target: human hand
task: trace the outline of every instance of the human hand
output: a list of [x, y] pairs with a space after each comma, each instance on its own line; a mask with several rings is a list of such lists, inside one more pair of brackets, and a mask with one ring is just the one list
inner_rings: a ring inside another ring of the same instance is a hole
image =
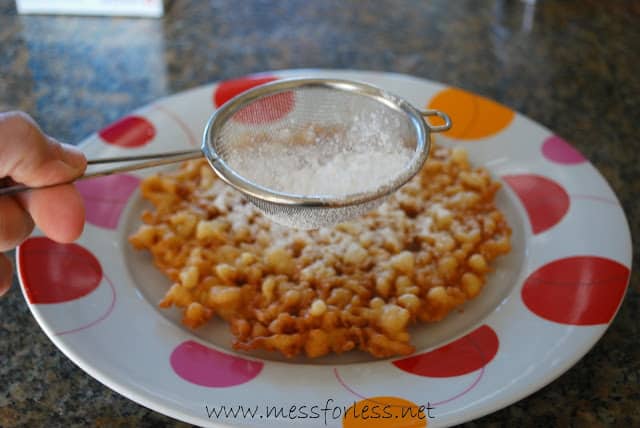
[[[11, 285], [12, 265], [8, 258], [1, 252], [13, 249], [29, 236], [36, 224], [48, 237], [58, 242], [66, 243], [74, 240], [82, 233], [84, 222], [84, 205], [81, 197], [73, 185], [65, 184], [55, 187], [30, 191], [12, 196], [0, 196], [0, 296], [6, 292]], [[71, 146], [60, 143], [43, 133], [32, 118], [21, 112], [0, 113], [0, 181], [9, 178], [16, 182], [35, 187], [70, 181], [82, 174], [86, 168], [86, 158], [81, 152]]]

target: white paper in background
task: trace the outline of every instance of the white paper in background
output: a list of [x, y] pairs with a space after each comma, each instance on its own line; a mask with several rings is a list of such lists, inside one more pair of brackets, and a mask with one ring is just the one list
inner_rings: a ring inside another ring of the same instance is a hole
[[59, 14], [82, 15], [113, 15], [130, 16], [153, 17], [161, 17], [164, 11], [163, 0], [16, 0], [16, 4], [18, 13], [25, 14]]

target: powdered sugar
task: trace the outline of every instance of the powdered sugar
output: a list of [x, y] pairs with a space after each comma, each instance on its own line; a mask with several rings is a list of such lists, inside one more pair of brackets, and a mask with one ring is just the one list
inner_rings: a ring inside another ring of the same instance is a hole
[[373, 191], [391, 182], [403, 172], [415, 152], [401, 138], [397, 123], [386, 123], [378, 117], [359, 117], [349, 126], [310, 126], [294, 131], [284, 129], [268, 134], [251, 136], [248, 140], [229, 148], [225, 161], [239, 174], [258, 185], [277, 191], [298, 195], [339, 197]]

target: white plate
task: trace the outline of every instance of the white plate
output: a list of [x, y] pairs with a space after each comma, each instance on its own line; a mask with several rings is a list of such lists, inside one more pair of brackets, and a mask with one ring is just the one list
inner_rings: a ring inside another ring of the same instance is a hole
[[[504, 407], [543, 387], [571, 367], [598, 341], [612, 320], [624, 296], [630, 272], [631, 242], [627, 222], [618, 200], [604, 179], [575, 149], [543, 127], [497, 103], [441, 84], [402, 75], [358, 71], [292, 70], [205, 86], [168, 97], [141, 109], [87, 139], [81, 146], [89, 158], [160, 152], [199, 146], [201, 133], [213, 109], [231, 95], [268, 77], [304, 76], [355, 79], [375, 84], [410, 101], [415, 107], [437, 107], [451, 113], [455, 128], [438, 142], [448, 145], [462, 144], [475, 164], [484, 166], [505, 183], [497, 198], [513, 229], [513, 252], [501, 259], [482, 295], [440, 323], [413, 328], [413, 340], [419, 350], [409, 358], [375, 361], [359, 353], [310, 361], [300, 359], [289, 361], [267, 354], [242, 354], [232, 351], [226, 324], [218, 320], [193, 333], [179, 325], [179, 312], [159, 310], [155, 305], [170, 283], [153, 267], [149, 254], [131, 250], [126, 237], [140, 224], [139, 215], [144, 205], [137, 190], [139, 179], [149, 171], [94, 180], [78, 184], [87, 204], [88, 224], [77, 244], [60, 245], [36, 235], [25, 242], [17, 251], [18, 274], [31, 311], [51, 340], [82, 369], [117, 392], [154, 410], [191, 423], [208, 426], [371, 426], [446, 426], [468, 421]], [[407, 415], [410, 404], [429, 406], [417, 419]], [[257, 412], [216, 417], [222, 407]], [[284, 410], [276, 418], [271, 407]]]

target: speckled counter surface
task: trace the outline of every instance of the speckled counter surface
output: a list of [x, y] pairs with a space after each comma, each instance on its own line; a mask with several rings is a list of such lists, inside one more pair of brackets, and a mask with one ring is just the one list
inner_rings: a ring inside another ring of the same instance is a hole
[[[0, 0], [0, 111], [17, 108], [30, 112], [46, 131], [72, 144], [126, 113], [157, 98], [212, 81], [260, 71], [288, 68], [348, 68], [406, 73], [458, 86], [494, 99], [547, 126], [579, 148], [609, 181], [626, 211], [635, 242], [634, 267], [638, 266], [640, 215], [640, 55], [640, 3], [629, 1], [530, 1], [488, 0], [410, 2], [406, 1], [279, 1], [172, 1], [162, 20], [25, 16], [17, 16], [12, 1]], [[10, 293], [0, 301], [0, 427], [27, 426], [185, 426], [114, 393], [76, 367], [46, 337], [29, 312], [16, 283]], [[640, 426], [640, 277], [636, 269], [621, 311], [601, 341], [577, 364], [553, 383], [519, 402], [465, 426]]]

